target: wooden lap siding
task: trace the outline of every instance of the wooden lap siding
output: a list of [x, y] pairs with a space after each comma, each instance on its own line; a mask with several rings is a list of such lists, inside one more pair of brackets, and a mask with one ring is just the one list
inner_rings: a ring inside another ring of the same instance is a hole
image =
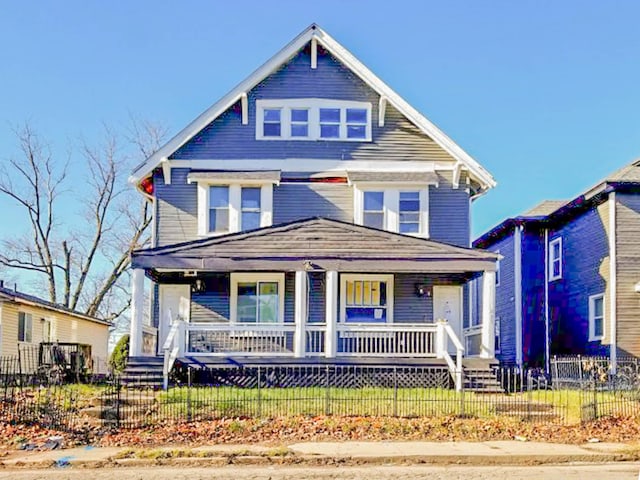
[[464, 175], [460, 180], [459, 188], [453, 188], [451, 181], [453, 175], [449, 172], [441, 172], [439, 176], [439, 186], [429, 186], [429, 221], [430, 239], [459, 246], [470, 247], [470, 198], [463, 182], [466, 181]]
[[[260, 83], [248, 93], [248, 125], [242, 125], [240, 103], [236, 104], [206, 127], [169, 158], [176, 159], [254, 159], [309, 158], [339, 160], [426, 160], [453, 161], [452, 157], [433, 141], [422, 133], [390, 105], [386, 106], [385, 127], [379, 127], [377, 122], [379, 96], [360, 79], [329, 54], [319, 47], [317, 69], [310, 69], [310, 57], [308, 48], [302, 50], [286, 64]], [[372, 142], [313, 141], [268, 141], [256, 140], [256, 99], [274, 99], [279, 98], [287, 99], [300, 98], [323, 98], [340, 100], [372, 102]]]
[[635, 292], [635, 286], [640, 280], [640, 195], [616, 193], [616, 252], [617, 260], [616, 264], [617, 274], [617, 345], [620, 353], [640, 356], [640, 293]]
[[[431, 287], [435, 285], [458, 285], [464, 283], [464, 277], [460, 275], [456, 276], [417, 274], [396, 274], [394, 281], [394, 323], [424, 323], [433, 321], [433, 296], [418, 297], [415, 293], [415, 285], [419, 283]], [[230, 314], [229, 308], [230, 300], [230, 279], [229, 274], [223, 273], [217, 274], [207, 273], [202, 276], [206, 285], [206, 291], [200, 293], [194, 292], [191, 297], [191, 322], [229, 322]], [[309, 293], [310, 297], [309, 314], [309, 323], [325, 323], [325, 280], [323, 272], [311, 272], [309, 280]], [[285, 277], [285, 323], [294, 323], [295, 272], [286, 272]], [[467, 310], [464, 302], [463, 311]]]
[[609, 299], [609, 249], [607, 232], [609, 223], [608, 203], [606, 202], [572, 220], [558, 229], [549, 231], [549, 243], [558, 236], [562, 236], [563, 264], [562, 278], [549, 283], [549, 296], [551, 339], [551, 354], [587, 354], [608, 355], [610, 308], [605, 300], [605, 338], [601, 341], [588, 342], [589, 296], [602, 293]]
[[193, 240], [197, 238], [197, 183], [188, 184], [186, 179], [190, 169], [171, 169], [171, 185], [164, 185], [162, 173], [155, 173], [154, 178], [154, 185], [157, 204], [156, 246], [161, 246]]
[[500, 336], [501, 344], [500, 353], [496, 353], [496, 358], [505, 363], [516, 363], [516, 357], [515, 295], [514, 255], [515, 242], [513, 233], [491, 246], [490, 251], [495, 252], [499, 252], [504, 257], [500, 262], [500, 283], [496, 287], [496, 299], [495, 316], [500, 319]]
[[311, 217], [318, 216], [353, 223], [353, 188], [346, 184], [291, 184], [283, 183], [273, 189], [273, 221], [274, 225]]
[[[92, 356], [97, 357], [104, 361], [108, 358], [108, 325], [93, 322], [59, 312], [50, 311], [31, 306], [21, 305], [11, 302], [4, 302], [2, 306], [2, 344], [0, 352], [2, 356], [18, 355], [18, 345], [36, 347], [43, 339], [43, 325], [41, 318], [51, 319], [51, 341], [82, 343], [92, 345]], [[24, 312], [32, 315], [32, 342], [18, 342], [18, 312]]]

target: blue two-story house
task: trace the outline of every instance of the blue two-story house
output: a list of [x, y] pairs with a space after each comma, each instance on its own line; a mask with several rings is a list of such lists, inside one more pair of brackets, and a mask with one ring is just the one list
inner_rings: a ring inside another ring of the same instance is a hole
[[640, 161], [635, 161], [610, 175], [582, 194], [570, 201], [546, 201], [520, 216], [506, 220], [475, 240], [474, 246], [501, 254], [496, 282], [496, 355], [503, 363], [533, 366], [549, 366], [549, 359], [555, 355], [590, 355], [609, 356], [614, 366], [619, 356], [640, 356]]
[[[290, 362], [375, 360], [384, 363], [391, 357], [413, 363], [440, 359], [456, 370], [463, 355], [493, 359], [493, 312], [496, 254], [470, 248], [470, 203], [495, 185], [491, 175], [433, 124], [400, 97], [335, 40], [313, 24], [134, 170], [130, 180], [154, 207], [153, 247], [132, 253], [133, 285], [131, 336], [131, 355], [165, 355], [169, 366], [177, 358], [214, 362], [257, 362], [282, 358]], [[472, 279], [487, 284], [485, 308], [480, 318], [486, 328], [469, 343], [474, 351], [464, 351], [463, 326], [469, 316], [468, 284]], [[143, 325], [144, 275], [154, 282], [152, 325]]]

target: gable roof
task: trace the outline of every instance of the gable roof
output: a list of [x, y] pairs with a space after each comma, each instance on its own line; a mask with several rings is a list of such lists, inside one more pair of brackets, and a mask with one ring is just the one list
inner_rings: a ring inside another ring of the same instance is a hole
[[0, 287], [0, 300], [8, 301], [43, 308], [48, 310], [60, 312], [66, 314], [86, 320], [106, 325], [110, 325], [110, 323], [104, 320], [95, 317], [89, 316], [55, 303], [43, 299], [38, 297], [4, 287]]
[[237, 102], [249, 91], [288, 61], [309, 42], [314, 40], [326, 49], [401, 113], [454, 158], [463, 166], [467, 168], [482, 186], [484, 191], [497, 185], [490, 173], [431, 122], [396, 93], [346, 49], [317, 25], [312, 24], [242, 82], [199, 116], [144, 162], [134, 169], [129, 179], [130, 183], [137, 184], [163, 162], [168, 162], [169, 157], [198, 133]]
[[479, 237], [473, 243], [474, 247], [485, 248], [501, 239], [513, 226], [527, 222], [536, 221], [548, 222], [577, 214], [592, 205], [602, 201], [612, 191], [631, 187], [637, 189], [640, 185], [640, 159], [637, 159], [608, 175], [593, 186], [572, 200], [546, 200], [524, 213], [516, 217], [508, 218]]
[[160, 247], [134, 251], [132, 255], [132, 267], [152, 269], [165, 268], [222, 271], [230, 271], [246, 269], [265, 270], [273, 269], [289, 271], [300, 270], [305, 261], [317, 262], [325, 269], [368, 271], [392, 271], [400, 265], [399, 271], [432, 271], [423, 264], [437, 265], [438, 271], [472, 271], [490, 269], [499, 256], [490, 252], [455, 246], [443, 243], [319, 217], [315, 217], [279, 225]]

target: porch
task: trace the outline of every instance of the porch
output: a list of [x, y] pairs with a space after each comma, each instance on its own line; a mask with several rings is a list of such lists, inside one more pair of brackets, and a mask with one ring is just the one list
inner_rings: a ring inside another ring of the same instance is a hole
[[177, 358], [233, 358], [346, 359], [350, 358], [436, 360], [446, 363], [454, 378], [460, 375], [463, 355], [463, 324], [469, 324], [469, 282], [482, 281], [483, 302], [480, 357], [493, 359], [493, 298], [495, 290], [495, 258], [494, 254], [322, 219], [312, 219], [292, 224], [202, 240], [176, 246], [133, 252], [133, 317], [131, 335], [131, 356], [140, 355], [142, 285], [146, 273], [156, 284], [154, 325], [158, 330], [157, 354], [165, 357], [165, 376]]

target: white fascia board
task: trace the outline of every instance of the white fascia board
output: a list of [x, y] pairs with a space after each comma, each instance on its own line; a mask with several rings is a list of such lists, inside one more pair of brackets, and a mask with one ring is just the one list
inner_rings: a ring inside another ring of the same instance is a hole
[[283, 159], [261, 159], [257, 160], [243, 159], [215, 159], [183, 160], [177, 159], [171, 161], [172, 168], [191, 168], [203, 170], [245, 171], [249, 170], [260, 171], [279, 170], [283, 172], [339, 172], [343, 173], [349, 171], [386, 172], [427, 172], [450, 171], [454, 169], [455, 163], [451, 162], [418, 161], [354, 160], [335, 160], [300, 158], [285, 158]]
[[345, 48], [315, 24], [312, 24], [263, 65], [221, 99], [204, 112], [156, 152], [143, 164], [137, 168], [129, 178], [130, 182], [135, 184], [155, 168], [160, 161], [165, 160], [189, 140], [240, 99], [243, 93], [247, 92], [287, 61], [308, 42], [314, 39], [329, 51], [380, 95], [386, 97], [387, 101], [430, 137], [454, 158], [467, 166], [470, 171], [486, 189], [495, 187], [496, 183], [491, 174], [437, 127], [395, 92]]

